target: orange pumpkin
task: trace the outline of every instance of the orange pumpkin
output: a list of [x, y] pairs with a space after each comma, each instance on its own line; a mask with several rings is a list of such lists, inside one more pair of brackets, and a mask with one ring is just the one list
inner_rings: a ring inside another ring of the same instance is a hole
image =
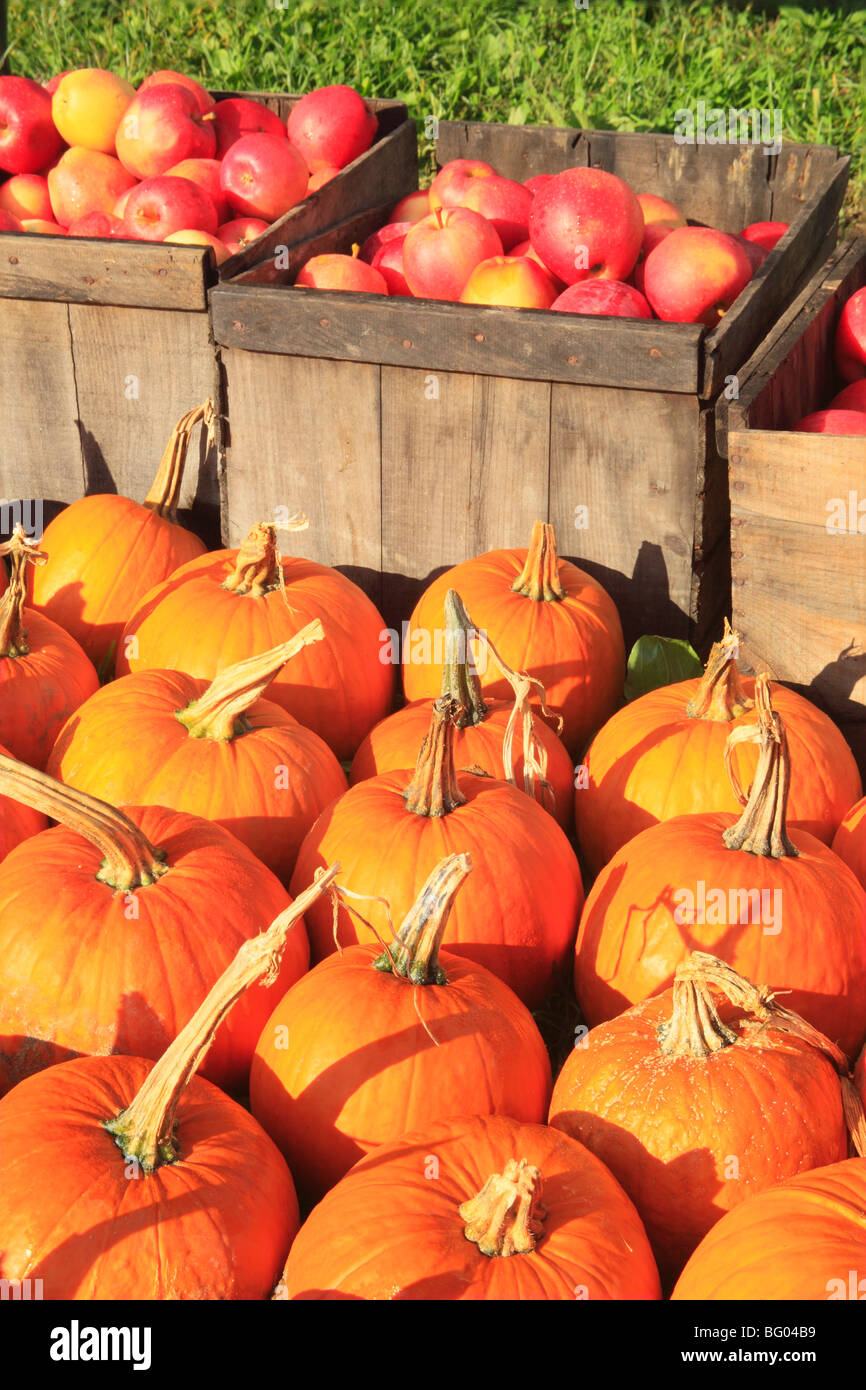
[[866, 1158], [853, 1158], [801, 1173], [755, 1196], [725, 1215], [711, 1230], [689, 1260], [671, 1296], [676, 1301], [753, 1300], [757, 1302], [794, 1301], [863, 1300], [866, 1295], [866, 1275], [863, 1270], [864, 1218], [866, 1211]]
[[866, 796], [853, 805], [843, 819], [832, 841], [832, 849], [851, 869], [862, 885], [866, 888]]
[[142, 597], [177, 568], [206, 550], [201, 540], [176, 522], [176, 510], [191, 433], [200, 421], [211, 427], [214, 406], [208, 401], [186, 414], [174, 429], [152, 488], [142, 504], [115, 494], [94, 494], [82, 497], [63, 510], [46, 528], [42, 540], [50, 561], [31, 576], [30, 603], [74, 637], [96, 667], [104, 667], [115, 647], [128, 616]]
[[[13, 797], [0, 794], [0, 863], [18, 845], [28, 838], [36, 835], [47, 828], [48, 820], [43, 813], [28, 805], [24, 805]], [[5, 746], [0, 745], [0, 760], [11, 759], [11, 754]]]
[[[552, 812], [567, 834], [571, 829], [573, 816], [572, 793], [574, 776], [572, 760], [561, 740], [530, 708], [529, 698], [534, 682], [504, 667], [502, 672], [513, 687], [515, 700], [485, 700], [470, 648], [475, 628], [456, 592], [449, 589], [445, 599], [446, 647], [441, 695], [450, 695], [457, 704], [453, 752], [458, 768], [477, 768], [496, 779], [514, 782]], [[387, 717], [372, 730], [355, 753], [350, 775], [352, 785], [382, 773], [412, 768], [430, 721], [430, 700], [418, 700]], [[520, 744], [518, 722], [523, 728], [523, 750], [513, 747], [515, 736]]]
[[830, 1042], [714, 957], [696, 951], [677, 968], [674, 989], [646, 1000], [591, 1031], [571, 1053], [555, 1085], [548, 1121], [584, 1144], [609, 1167], [633, 1201], [643, 1221], [664, 1281], [672, 1283], [704, 1235], [728, 1209], [788, 1176], [848, 1157], [848, 1140], [843, 1103], [843, 1085], [853, 1103], [846, 1059]]
[[292, 885], [308, 881], [327, 862], [340, 861], [344, 881], [357, 893], [375, 899], [362, 908], [370, 926], [359, 924], [342, 905], [334, 922], [330, 906], [320, 902], [307, 920], [314, 960], [321, 960], [336, 949], [335, 930], [342, 945], [392, 937], [384, 897], [396, 922], [407, 914], [432, 869], [448, 853], [469, 852], [475, 870], [451, 913], [443, 944], [451, 953], [486, 967], [501, 979], [532, 1009], [546, 996], [567, 959], [583, 897], [579, 867], [572, 848], [554, 819], [516, 787], [479, 775], [455, 772], [453, 754], [454, 701], [442, 696], [434, 704], [431, 725], [414, 773], [386, 773], [354, 786], [320, 816], [301, 846]]
[[251, 1065], [250, 1110], [285, 1156], [301, 1193], [316, 1201], [364, 1154], [406, 1131], [455, 1114], [504, 1114], [524, 1122], [544, 1122], [550, 1093], [550, 1064], [543, 1040], [528, 1010], [499, 979], [475, 963], [438, 951], [453, 899], [472, 867], [468, 855], [451, 855], [433, 870], [401, 927], [397, 940], [381, 952], [374, 946], [354, 945], [322, 961], [280, 1000], [263, 1031]]
[[557, 1130], [494, 1115], [439, 1121], [369, 1153], [316, 1206], [297, 1235], [284, 1274], [286, 1298], [302, 1300], [651, 1300], [660, 1298], [658, 1274], [640, 1219], [614, 1177], [588, 1150]]
[[287, 884], [302, 840], [322, 810], [346, 790], [346, 779], [339, 762], [323, 740], [270, 700], [258, 698], [285, 664], [307, 643], [322, 639], [322, 626], [316, 619], [288, 643], [224, 669], [211, 684], [179, 672], [140, 671], [114, 681], [86, 702], [63, 727], [47, 770], [62, 781], [111, 802], [167, 806], [207, 818], [230, 831]]
[[[578, 842], [588, 865], [594, 874], [627, 842], [652, 825], [678, 816], [707, 812], [736, 812], [737, 804], [722, 758], [730, 730], [754, 720], [754, 679], [741, 679], [737, 669], [738, 639], [726, 621], [724, 638], [713, 647], [704, 676], [656, 689], [618, 710], [593, 739], [575, 783], [574, 806]], [[792, 770], [789, 819], [829, 845], [841, 819], [863, 790], [857, 764], [839, 728], [809, 701], [782, 686], [773, 687], [773, 702], [786, 725]], [[757, 750], [746, 744], [737, 749], [736, 767], [743, 785], [750, 782], [757, 764]]]
[[[227, 831], [198, 817], [160, 807], [126, 807], [125, 813], [13, 760], [0, 757], [0, 789], [31, 804], [62, 823], [22, 842], [0, 865], [0, 1050], [7, 1056], [16, 1079], [79, 1054], [122, 1052], [141, 1057], [158, 1057], [193, 1012], [243, 941], [254, 935], [290, 901], [279, 880]], [[209, 1078], [230, 1090], [245, 1087], [254, 1046], [273, 1007], [274, 996], [258, 988], [250, 990], [215, 1040], [202, 1069]], [[282, 992], [307, 969], [310, 951], [302, 921], [291, 932], [278, 981]]]
[[[553, 526], [539, 521], [535, 524], [529, 549], [495, 550], [458, 565], [438, 577], [422, 595], [411, 616], [404, 666], [404, 690], [408, 701], [437, 697], [441, 689], [444, 657], [443, 604], [448, 589], [459, 592], [480, 631], [487, 632], [506, 663], [542, 682], [549, 705], [565, 720], [561, 739], [575, 757], [621, 701], [625, 669], [625, 650], [620, 622], [614, 603], [599, 583], [572, 563], [557, 559]], [[506, 680], [490, 669], [481, 676], [482, 691], [492, 699], [508, 699], [509, 690]]]
[[677, 966], [694, 949], [710, 951], [748, 978], [767, 981], [769, 988], [790, 990], [786, 1003], [853, 1057], [866, 1032], [866, 895], [849, 868], [826, 846], [804, 831], [787, 831], [785, 813], [790, 765], [783, 722], [771, 708], [767, 678], [759, 678], [755, 689], [759, 724], [735, 729], [728, 738], [728, 757], [745, 738], [759, 741], [760, 756], [751, 791], [740, 819], [724, 813], [677, 817], [642, 832], [620, 850], [598, 876], [586, 903], [576, 944], [575, 989], [590, 1027], [669, 987]]
[[116, 665], [116, 675], [153, 668], [177, 670], [209, 681], [226, 667], [289, 640], [314, 618], [322, 619], [325, 640], [306, 648], [274, 678], [268, 697], [324, 739], [339, 759], [351, 758], [363, 737], [390, 709], [394, 671], [388, 660], [381, 660], [384, 622], [374, 605], [356, 585], [335, 570], [302, 558], [279, 558], [275, 526], [262, 524], [254, 527], [239, 550], [217, 550], [192, 561], [146, 595], [130, 617], [123, 634]]

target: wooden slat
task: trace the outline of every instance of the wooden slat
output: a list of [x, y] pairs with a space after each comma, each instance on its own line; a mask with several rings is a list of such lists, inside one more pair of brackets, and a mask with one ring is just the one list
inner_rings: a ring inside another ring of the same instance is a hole
[[768, 220], [792, 222], [814, 196], [821, 193], [833, 178], [838, 159], [838, 150], [831, 146], [785, 143], [779, 155], [775, 156], [770, 185], [772, 197], [772, 205]]
[[234, 285], [275, 285], [292, 286], [302, 266], [314, 256], [333, 253], [350, 253], [353, 244], [362, 244], [367, 237], [384, 226], [393, 205], [390, 203], [355, 214], [322, 231], [318, 231], [307, 237], [283, 248], [281, 252], [256, 263], [251, 269], [241, 271], [231, 279]]
[[482, 123], [439, 121], [436, 145], [437, 162], [440, 166], [455, 159], [473, 159], [492, 164], [502, 176], [520, 181], [539, 173], [557, 173], [569, 168], [589, 163], [588, 148], [579, 130], [555, 127], [517, 126], [491, 122]]
[[204, 248], [103, 238], [61, 238], [20, 233], [0, 233], [0, 298], [201, 311], [205, 310], [207, 285], [216, 279], [212, 253]]
[[67, 503], [82, 494], [84, 481], [68, 311], [65, 304], [0, 299], [0, 396], [2, 423], [0, 430], [0, 494], [7, 499], [21, 498], [40, 499], [45, 503]]

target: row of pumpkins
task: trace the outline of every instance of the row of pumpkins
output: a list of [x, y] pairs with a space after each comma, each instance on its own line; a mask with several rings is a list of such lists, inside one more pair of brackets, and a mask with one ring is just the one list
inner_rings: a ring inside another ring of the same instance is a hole
[[[2, 548], [11, 570], [0, 604], [0, 1183], [0, 1278], [42, 1278], [45, 1298], [433, 1298], [827, 1298], [861, 1256], [866, 1177], [863, 1055], [866, 1032], [866, 803], [853, 757], [835, 725], [801, 696], [737, 674], [735, 635], [727, 628], [701, 677], [658, 689], [621, 708], [624, 643], [615, 606], [595, 580], [557, 556], [552, 527], [537, 522], [528, 550], [498, 550], [456, 566], [430, 585], [411, 616], [408, 643], [446, 636], [402, 665], [406, 706], [392, 714], [394, 665], [382, 657], [383, 620], [369, 598], [336, 570], [279, 554], [272, 525], [256, 525], [239, 549], [209, 553], [174, 517], [190, 434], [214, 418], [208, 402], [178, 423], [146, 503], [94, 495], [65, 508], [35, 544], [19, 529]], [[570, 971], [586, 1027], [556, 1080], [532, 1012]], [[702, 879], [716, 904], [683, 917], [678, 891]], [[722, 902], [774, 903], [773, 916], [732, 921]], [[595, 882], [586, 901], [572, 835]]]

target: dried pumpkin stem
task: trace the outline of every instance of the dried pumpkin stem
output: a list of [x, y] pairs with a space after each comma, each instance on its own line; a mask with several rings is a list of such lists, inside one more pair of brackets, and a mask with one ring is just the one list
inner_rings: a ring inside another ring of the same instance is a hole
[[192, 737], [228, 741], [250, 731], [245, 715], [253, 703], [259, 698], [286, 663], [305, 646], [322, 640], [324, 635], [320, 619], [314, 619], [291, 639], [265, 652], [231, 665], [219, 673], [200, 697], [176, 713], [176, 717], [188, 730]]
[[464, 853], [451, 855], [441, 861], [430, 874], [400, 927], [395, 944], [375, 959], [374, 967], [382, 971], [394, 973], [418, 985], [447, 984], [447, 978], [438, 961], [438, 955], [455, 895], [472, 868], [470, 856]]
[[725, 617], [723, 638], [713, 645], [698, 690], [686, 707], [686, 713], [691, 718], [720, 722], [730, 722], [754, 707], [754, 700], [747, 695], [739, 675], [737, 660], [739, 649], [739, 638]]
[[152, 883], [168, 870], [164, 851], [153, 846], [139, 828], [118, 809], [84, 792], [61, 783], [48, 775], [5, 755], [0, 755], [0, 795], [6, 795], [41, 812], [81, 835], [101, 851], [104, 857], [97, 879], [118, 891], [129, 892]]
[[673, 1004], [671, 1018], [658, 1027], [660, 1050], [664, 1056], [705, 1057], [735, 1043], [739, 1036], [724, 1024], [719, 1017], [710, 991], [705, 983], [696, 982], [694, 978], [682, 978], [678, 969], [673, 989]]
[[175, 426], [162, 458], [158, 472], [143, 504], [147, 508], [172, 521], [176, 521], [177, 506], [192, 432], [200, 422], [207, 429], [208, 445], [213, 441], [215, 427], [215, 414], [213, 402], [209, 399], [202, 404], [187, 412]]
[[464, 1236], [477, 1245], [482, 1254], [492, 1257], [529, 1253], [535, 1249], [538, 1237], [542, 1234], [546, 1212], [541, 1200], [542, 1182], [540, 1171], [525, 1160], [509, 1159], [502, 1173], [490, 1175], [479, 1193], [459, 1206], [458, 1213], [465, 1223]]
[[177, 1108], [184, 1090], [212, 1044], [217, 1028], [248, 987], [259, 980], [268, 985], [276, 978], [280, 956], [293, 925], [327, 888], [339, 871], [339, 863], [320, 871], [314, 883], [303, 892], [271, 923], [270, 928], [244, 943], [194, 1014], [152, 1069], [131, 1104], [118, 1115], [103, 1122], [128, 1161], [135, 1160], [146, 1174], [162, 1165], [176, 1161], [179, 1155], [175, 1121]]
[[458, 785], [453, 754], [454, 722], [457, 706], [449, 696], [443, 696], [434, 701], [430, 726], [419, 754], [413, 776], [405, 791], [407, 810], [419, 815], [437, 817], [446, 815], [465, 803], [466, 799]]
[[[271, 523], [260, 522], [253, 526], [239, 548], [232, 571], [223, 582], [222, 589], [258, 598], [277, 588], [284, 589], [282, 560], [277, 544], [277, 527]], [[289, 531], [299, 531], [308, 529], [310, 521], [300, 512], [292, 515], [280, 528]]]
[[[724, 831], [722, 839], [727, 848], [773, 858], [796, 857], [799, 853], [787, 834], [786, 811], [790, 781], [790, 760], [785, 729], [780, 716], [772, 710], [768, 676], [762, 675], [757, 678], [755, 687], [758, 724], [737, 727], [729, 734], [725, 748], [725, 763], [735, 795], [744, 807], [743, 814], [735, 825]], [[741, 742], [753, 742], [759, 745], [759, 760], [749, 795], [744, 793], [732, 764], [733, 748]]]
[[513, 591], [537, 601], [560, 601], [566, 596], [558, 575], [558, 564], [554, 529], [552, 524], [538, 520], [534, 524], [529, 548], [523, 570], [511, 587]]
[[458, 728], [482, 723], [489, 712], [483, 697], [481, 682], [470, 656], [470, 643], [476, 632], [460, 596], [451, 588], [446, 595], [444, 607], [445, 617], [445, 659], [443, 665], [442, 695], [451, 698], [457, 705], [456, 723]]
[[44, 565], [49, 557], [29, 540], [20, 523], [15, 525], [11, 539], [0, 546], [0, 556], [10, 556], [11, 572], [8, 586], [0, 601], [0, 658], [15, 658], [27, 655], [30, 651], [23, 622], [25, 591], [25, 573], [27, 564]]

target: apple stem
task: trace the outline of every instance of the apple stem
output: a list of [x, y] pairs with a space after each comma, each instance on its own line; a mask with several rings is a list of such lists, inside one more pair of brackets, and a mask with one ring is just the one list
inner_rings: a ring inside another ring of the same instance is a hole
[[435, 216], [437, 224], [440, 229], [444, 228], [443, 215], [444, 208], [438, 206], [435, 210]]

